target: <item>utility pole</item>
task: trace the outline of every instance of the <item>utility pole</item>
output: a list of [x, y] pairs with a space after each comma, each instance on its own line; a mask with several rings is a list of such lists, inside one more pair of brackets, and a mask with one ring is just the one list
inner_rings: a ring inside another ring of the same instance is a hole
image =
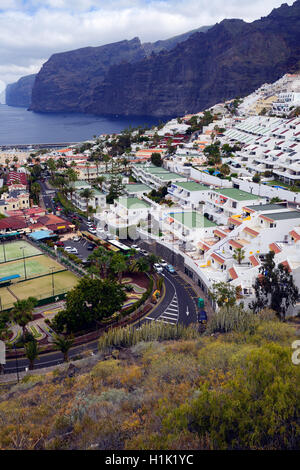
[[27, 279], [26, 266], [25, 260], [25, 256], [24, 251], [25, 251], [25, 247], [21, 247], [20, 250], [22, 250], [23, 254], [23, 258], [24, 270], [25, 280]]

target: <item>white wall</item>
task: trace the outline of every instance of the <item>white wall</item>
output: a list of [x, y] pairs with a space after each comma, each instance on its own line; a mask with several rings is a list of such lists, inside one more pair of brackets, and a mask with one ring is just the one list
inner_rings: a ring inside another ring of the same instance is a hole
[[194, 168], [191, 168], [190, 177], [191, 178], [201, 182], [201, 183], [205, 183], [210, 185], [214, 185], [225, 188], [231, 188], [232, 186], [232, 182], [225, 179], [221, 179], [215, 176], [210, 175], [206, 173], [204, 173]]
[[291, 191], [277, 188], [273, 188], [267, 185], [259, 184], [252, 182], [244, 181], [237, 178], [232, 178], [232, 182], [239, 185], [239, 189], [261, 196], [267, 197], [271, 199], [277, 197], [283, 200], [286, 200], [290, 202], [295, 202], [300, 203], [300, 193], [296, 193]]

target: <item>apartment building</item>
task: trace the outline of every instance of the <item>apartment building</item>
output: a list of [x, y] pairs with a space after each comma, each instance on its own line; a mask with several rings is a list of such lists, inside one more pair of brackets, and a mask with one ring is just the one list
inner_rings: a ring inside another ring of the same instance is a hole
[[149, 186], [153, 189], [158, 189], [162, 186], [166, 185], [170, 182], [182, 182], [187, 181], [187, 177], [174, 173], [170, 172], [162, 167], [158, 167], [150, 165], [142, 164], [136, 164], [132, 166], [132, 173], [135, 178], [140, 182]]
[[180, 205], [184, 208], [191, 208], [192, 210], [201, 209], [205, 200], [208, 196], [209, 186], [202, 185], [192, 181], [185, 182], [173, 182], [168, 188], [168, 193], [171, 197], [172, 201]]
[[216, 223], [225, 225], [229, 222], [232, 225], [238, 225], [243, 216], [243, 205], [258, 203], [263, 199], [258, 196], [235, 188], [224, 188], [220, 189], [210, 189], [208, 190], [203, 210], [204, 214], [207, 213], [210, 218]]

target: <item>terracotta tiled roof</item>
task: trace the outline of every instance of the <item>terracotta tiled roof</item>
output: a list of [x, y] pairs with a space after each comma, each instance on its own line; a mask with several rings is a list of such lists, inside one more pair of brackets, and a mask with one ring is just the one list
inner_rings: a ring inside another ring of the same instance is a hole
[[252, 229], [249, 227], [245, 227], [243, 230], [243, 231], [248, 233], [255, 237], [259, 235], [259, 232], [255, 231], [257, 230]]
[[249, 257], [249, 260], [254, 267], [256, 267], [260, 265], [260, 263], [254, 255], [253, 255]]
[[279, 264], [281, 264], [285, 267], [286, 267], [289, 273], [293, 271], [292, 270], [287, 260], [284, 261]]
[[282, 251], [280, 247], [275, 243], [273, 243], [269, 245], [270, 252], [271, 251], [272, 251], [276, 254], [280, 253]]
[[238, 278], [238, 275], [235, 270], [234, 267], [232, 268], [230, 268], [228, 272], [229, 272], [230, 277], [234, 280]]
[[216, 229], [215, 231], [214, 229], [214, 234], [219, 237], [221, 238], [225, 238], [228, 236], [220, 230]]
[[239, 220], [235, 219], [231, 217], [229, 219], [229, 223], [231, 224], [238, 225], [238, 226], [242, 224], [243, 223]]
[[215, 253], [213, 253], [212, 252], [211, 257], [220, 264], [224, 264], [225, 260], [220, 256]]
[[294, 240], [295, 241], [299, 241], [300, 239], [300, 234], [298, 233], [294, 230], [292, 230], [292, 231], [288, 233], [291, 235]]
[[235, 248], [241, 248], [244, 246], [238, 242], [234, 240], [229, 240], [229, 242], [228, 243]]

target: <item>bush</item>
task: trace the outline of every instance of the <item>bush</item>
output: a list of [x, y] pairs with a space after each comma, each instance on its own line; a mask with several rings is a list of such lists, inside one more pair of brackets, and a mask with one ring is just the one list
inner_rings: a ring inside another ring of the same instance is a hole
[[98, 344], [99, 351], [105, 351], [124, 347], [128, 348], [141, 342], [164, 341], [169, 340], [190, 339], [197, 338], [199, 334], [195, 326], [184, 327], [182, 324], [174, 325], [155, 322], [151, 323], [144, 323], [138, 330], [130, 326], [112, 329], [100, 337]]
[[229, 311], [227, 308], [222, 308], [217, 312], [213, 316], [208, 323], [206, 333], [208, 334], [217, 333], [225, 333], [233, 331], [240, 332], [248, 332], [253, 333], [255, 330], [255, 326], [257, 321], [257, 317], [250, 311], [246, 311], [240, 306], [232, 306]]

